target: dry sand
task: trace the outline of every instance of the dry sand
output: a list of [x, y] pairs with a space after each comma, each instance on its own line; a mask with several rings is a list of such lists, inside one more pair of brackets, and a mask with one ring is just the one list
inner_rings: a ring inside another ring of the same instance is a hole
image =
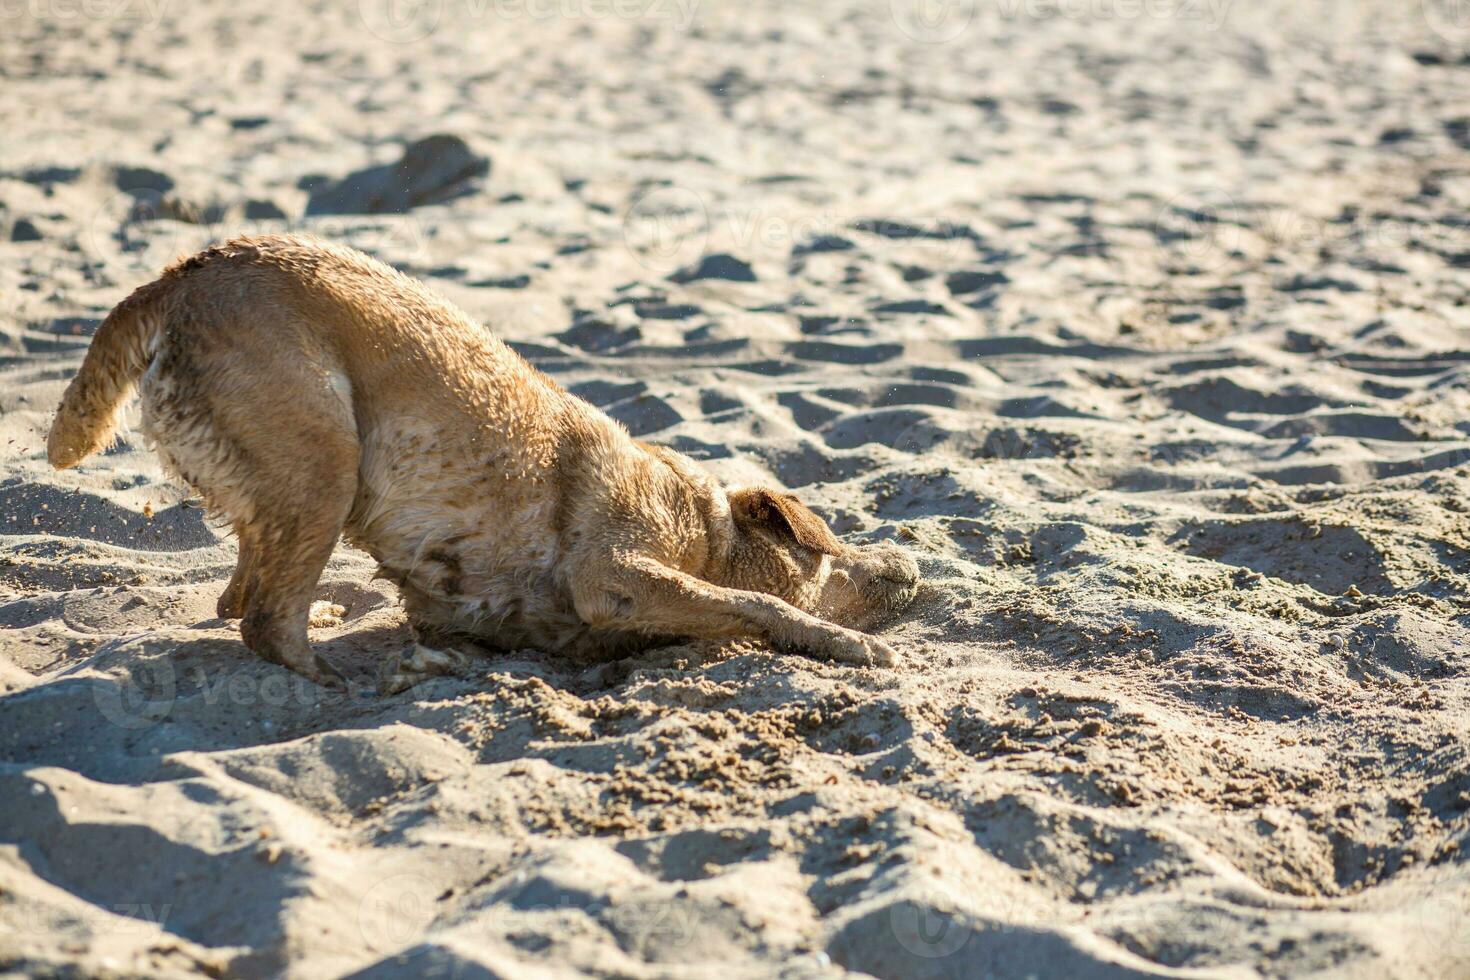
[[[414, 5], [29, 0], [0, 5], [0, 963], [17, 972], [66, 975], [815, 977], [1470, 976], [1470, 744], [1470, 468], [1470, 26], [1450, 3], [960, 0], [949, 5], [437, 0]], [[429, 281], [637, 433], [702, 458], [726, 476], [795, 487], [852, 540], [900, 539], [918, 556], [929, 585], [889, 635], [907, 659], [898, 670], [845, 669], [753, 646], [668, 648], [607, 665], [524, 651], [383, 699], [372, 677], [409, 639], [393, 595], [364, 556], [342, 549], [324, 577], [317, 640], [360, 681], [351, 695], [327, 693], [246, 655], [233, 626], [211, 618], [236, 550], [135, 439], [67, 474], [48, 471], [41, 448], [52, 410], [100, 316], [169, 259], [219, 237], [291, 227], [356, 245]], [[387, 171], [416, 139], [449, 136]]]

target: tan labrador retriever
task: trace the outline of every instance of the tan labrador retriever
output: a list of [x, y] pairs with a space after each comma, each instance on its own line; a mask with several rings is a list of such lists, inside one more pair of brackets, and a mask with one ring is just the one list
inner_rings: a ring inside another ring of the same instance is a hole
[[112, 440], [121, 407], [135, 383], [142, 396], [144, 428], [167, 466], [201, 494], [212, 511], [232, 524], [239, 541], [239, 565], [218, 603], [220, 617], [242, 617], [242, 638], [254, 653], [322, 682], [337, 676], [308, 646], [308, 614], [317, 581], [340, 536], [371, 553], [400, 588], [411, 624], [426, 644], [465, 636], [505, 649], [525, 647], [614, 654], [662, 639], [751, 637], [850, 665], [892, 665], [894, 650], [863, 632], [901, 610], [917, 592], [917, 565], [896, 545], [854, 547], [841, 543], [822, 520], [789, 494], [764, 488], [723, 489], [686, 456], [632, 439], [622, 426], [541, 374], [484, 328], [418, 282], [354, 250], [295, 236], [240, 238], [177, 263], [118, 305], [102, 324], [62, 401], [48, 438], [48, 459], [59, 469], [73, 466]]

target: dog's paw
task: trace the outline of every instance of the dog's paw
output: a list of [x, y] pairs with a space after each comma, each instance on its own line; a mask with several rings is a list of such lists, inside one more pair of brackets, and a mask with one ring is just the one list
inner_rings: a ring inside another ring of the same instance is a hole
[[889, 668], [897, 666], [900, 660], [898, 652], [889, 644], [875, 637], [864, 634], [858, 634], [867, 657], [867, 663], [872, 666]]
[[344, 691], [351, 687], [347, 677], [329, 660], [313, 652], [309, 646], [289, 647], [284, 648], [267, 642], [259, 644], [253, 649], [263, 660], [287, 668], [321, 686], [333, 690]]
[[888, 668], [897, 667], [902, 659], [896, 648], [884, 641], [870, 636], [863, 637], [867, 642], [873, 657], [873, 665]]
[[899, 656], [892, 646], [873, 636], [846, 629], [837, 629], [812, 645], [813, 652], [823, 659], [860, 666], [891, 667], [898, 665]]

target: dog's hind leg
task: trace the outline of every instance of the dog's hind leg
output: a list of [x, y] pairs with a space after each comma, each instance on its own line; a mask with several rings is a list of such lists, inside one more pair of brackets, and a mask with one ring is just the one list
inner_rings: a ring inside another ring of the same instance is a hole
[[250, 526], [242, 522], [236, 522], [235, 529], [238, 546], [237, 565], [230, 581], [220, 596], [216, 606], [217, 614], [221, 619], [239, 619], [243, 617], [248, 599], [254, 588], [255, 567], [257, 559], [253, 536], [250, 532]]
[[343, 529], [356, 493], [360, 452], [349, 387], [344, 376], [285, 330], [265, 344], [232, 342], [222, 329], [209, 344], [164, 351], [144, 382], [145, 421], [167, 462], [202, 493], [211, 509], [234, 524], [240, 541], [240, 562], [217, 607], [221, 617], [241, 616], [242, 639], [255, 654], [323, 683], [341, 679], [334, 669], [311, 652], [307, 635], [309, 612], [317, 582]]
[[340, 679], [335, 670], [311, 652], [307, 637], [309, 613], [318, 580], [342, 532], [357, 489], [359, 450], [357, 434], [346, 409], [330, 390], [291, 391], [287, 397], [296, 402], [288, 418], [274, 417], [268, 427], [256, 426], [236, 437], [251, 455], [256, 496], [244, 538], [250, 563], [243, 598], [241, 633], [246, 645], [258, 655], [319, 681]]
[[[328, 472], [325, 467], [312, 467], [322, 492], [315, 500], [275, 498], [280, 510], [258, 520], [251, 530], [261, 544], [249, 595], [245, 600], [241, 630], [245, 645], [260, 656], [323, 683], [341, 680], [334, 668], [312, 652], [306, 635], [314, 589], [339, 537], [356, 488], [336, 472]], [[355, 480], [355, 471], [347, 475]]]

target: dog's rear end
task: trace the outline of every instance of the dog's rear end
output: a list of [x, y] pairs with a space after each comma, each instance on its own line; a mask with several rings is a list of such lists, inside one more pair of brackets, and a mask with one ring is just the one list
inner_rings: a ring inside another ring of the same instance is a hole
[[136, 386], [142, 398], [144, 429], [166, 466], [203, 495], [211, 512], [232, 524], [241, 550], [236, 570], [217, 607], [221, 617], [241, 617], [243, 639], [255, 653], [322, 681], [334, 672], [310, 651], [306, 630], [313, 589], [342, 531], [356, 491], [359, 447], [347, 374], [309, 321], [294, 319], [279, 276], [253, 266], [257, 250], [247, 241], [212, 249], [167, 269], [158, 280], [140, 288], [106, 317], [64, 397], [48, 438], [48, 458], [58, 469], [73, 466], [114, 439], [122, 404]]

